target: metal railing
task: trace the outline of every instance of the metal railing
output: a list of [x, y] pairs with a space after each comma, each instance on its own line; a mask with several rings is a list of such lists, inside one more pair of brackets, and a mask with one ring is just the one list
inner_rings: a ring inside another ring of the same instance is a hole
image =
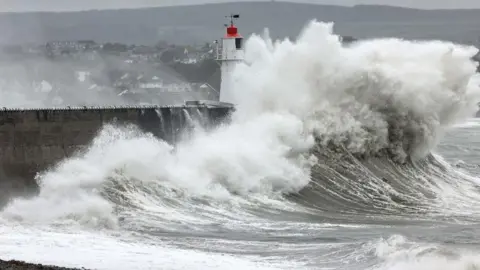
[[216, 44], [216, 58], [217, 62], [219, 60], [223, 60], [222, 56], [222, 52], [223, 48], [220, 44]]

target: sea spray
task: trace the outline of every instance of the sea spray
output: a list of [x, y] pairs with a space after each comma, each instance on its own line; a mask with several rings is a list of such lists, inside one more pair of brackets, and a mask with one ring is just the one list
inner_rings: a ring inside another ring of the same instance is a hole
[[480, 255], [470, 252], [465, 249], [426, 243], [418, 243], [411, 241], [405, 237], [400, 235], [394, 235], [386, 239], [381, 239], [371, 244], [374, 254], [382, 261], [371, 270], [390, 270], [411, 269], [416, 270], [424, 269], [441, 270], [445, 269], [466, 270], [476, 269], [480, 268]]
[[255, 35], [246, 42], [246, 63], [237, 67], [235, 90], [239, 112], [234, 116], [250, 118], [266, 111], [277, 111], [288, 112], [305, 121], [325, 144], [343, 145], [353, 153], [374, 153], [387, 148], [401, 161], [408, 157], [423, 158], [436, 144], [444, 129], [474, 113], [477, 109], [477, 102], [480, 98], [479, 76], [476, 72], [477, 65], [471, 58], [478, 52], [477, 48], [436, 41], [413, 42], [396, 39], [381, 39], [361, 41], [349, 46], [343, 46], [338, 36], [332, 34], [333, 24], [325, 24], [312, 21], [295, 42], [287, 40], [275, 42]]
[[[106, 207], [103, 202], [98, 205], [100, 209], [95, 208], [103, 185], [118, 178], [126, 181], [141, 180], [142, 185], [147, 185], [151, 182], [162, 183], [171, 188], [183, 190], [186, 196], [204, 196], [221, 199], [231, 193], [246, 196], [252, 192], [266, 194], [273, 192], [287, 193], [298, 191], [309, 182], [309, 167], [316, 162], [303, 154], [313, 145], [313, 138], [308, 139], [302, 136], [303, 128], [302, 122], [292, 117], [267, 115], [242, 124], [232, 124], [210, 133], [199, 134], [190, 140], [179, 143], [175, 148], [161, 141], [127, 128], [121, 128], [110, 126], [105, 127], [84, 155], [64, 161], [53, 170], [40, 176], [40, 193], [38, 197], [28, 200], [18, 199], [4, 210], [3, 214], [28, 221], [45, 221], [103, 213], [106, 220], [113, 221], [113, 210]], [[50, 209], [50, 211], [37, 214], [39, 209]], [[67, 212], [69, 206], [75, 213]], [[96, 221], [99, 216], [92, 216]], [[85, 209], [78, 209], [83, 205]]]
[[[90, 224], [91, 219], [114, 225], [117, 212], [124, 210], [121, 200], [136, 201], [135, 208], [146, 209], [135, 190], [147, 187], [158, 193], [161, 186], [174, 192], [169, 195], [228, 202], [237, 197], [248, 198], [257, 194], [268, 197], [296, 193], [310, 183], [311, 168], [317, 163], [310, 150], [316, 142], [322, 145], [345, 149], [353, 154], [373, 155], [386, 150], [399, 161], [405, 161], [409, 157], [421, 158], [432, 149], [444, 129], [462, 117], [472, 113], [478, 99], [476, 66], [470, 58], [477, 53], [477, 49], [444, 42], [413, 42], [394, 39], [369, 40], [345, 47], [332, 31], [333, 25], [312, 21], [295, 42], [288, 40], [274, 42], [267, 37], [252, 36], [246, 44], [246, 63], [239, 65], [234, 74], [236, 83], [234, 88], [238, 105], [230, 123], [209, 132], [200, 131], [174, 147], [149, 135], [130, 128], [105, 127], [84, 154], [66, 160], [40, 177], [41, 188], [39, 196], [30, 200], [18, 199], [8, 205], [1, 215], [24, 221], [56, 222], [60, 220], [71, 219]], [[119, 188], [114, 195], [104, 186], [114, 183]], [[163, 207], [159, 194], [149, 194], [159, 201], [156, 207]], [[39, 214], [44, 208], [50, 211]], [[112, 195], [123, 197], [119, 200]]]

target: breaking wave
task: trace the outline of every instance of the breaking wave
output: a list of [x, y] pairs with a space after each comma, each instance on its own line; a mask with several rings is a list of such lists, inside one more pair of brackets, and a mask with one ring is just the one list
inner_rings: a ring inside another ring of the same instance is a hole
[[1, 213], [2, 218], [28, 223], [79, 224], [105, 228], [194, 232], [232, 231], [245, 232], [255, 229], [274, 230], [287, 225], [286, 220], [298, 222], [316, 217], [328, 223], [348, 222], [352, 216], [367, 223], [381, 220], [409, 218], [445, 220], [461, 216], [470, 219], [478, 218], [480, 203], [476, 179], [457, 170], [432, 152], [446, 130], [475, 112], [480, 95], [478, 68], [472, 58], [477, 52], [477, 48], [437, 41], [408, 41], [397, 39], [366, 40], [345, 46], [332, 31], [333, 25], [312, 21], [296, 40], [272, 41], [266, 32], [264, 36], [253, 35], [246, 43], [246, 62], [238, 66], [234, 74], [234, 91], [238, 106], [229, 122], [208, 132], [197, 127], [194, 135], [173, 146], [133, 127], [105, 126], [86, 151], [64, 161], [38, 177], [41, 192], [34, 198], [13, 200]]

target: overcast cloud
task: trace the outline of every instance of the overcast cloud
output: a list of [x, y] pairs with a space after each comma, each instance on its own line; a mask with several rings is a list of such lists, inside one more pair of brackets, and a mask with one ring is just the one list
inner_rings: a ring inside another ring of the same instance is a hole
[[[233, 2], [226, 0], [137, 0], [0, 0], [0, 12], [37, 11], [60, 11], [75, 10], [98, 9], [110, 9], [158, 6], [163, 6], [185, 4], [196, 4], [218, 2]], [[291, 0], [291, 2], [305, 2], [323, 4], [352, 5], [357, 4], [374, 4], [393, 5], [427, 9], [446, 8], [450, 9], [455, 8], [480, 8], [480, 0]], [[262, 1], [260, 0], [247, 0], [250, 1]]]

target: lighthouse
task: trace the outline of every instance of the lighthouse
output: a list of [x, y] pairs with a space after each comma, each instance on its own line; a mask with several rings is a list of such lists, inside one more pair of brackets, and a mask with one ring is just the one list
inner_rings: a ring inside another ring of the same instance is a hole
[[221, 66], [221, 80], [219, 101], [223, 103], [228, 103], [235, 105], [233, 90], [233, 81], [232, 74], [236, 65], [244, 61], [244, 46], [243, 37], [239, 34], [238, 29], [234, 24], [234, 20], [239, 18], [239, 14], [234, 14], [225, 17], [230, 18], [230, 24], [225, 26], [226, 30], [225, 36], [221, 40], [221, 44], [217, 44], [217, 59]]

